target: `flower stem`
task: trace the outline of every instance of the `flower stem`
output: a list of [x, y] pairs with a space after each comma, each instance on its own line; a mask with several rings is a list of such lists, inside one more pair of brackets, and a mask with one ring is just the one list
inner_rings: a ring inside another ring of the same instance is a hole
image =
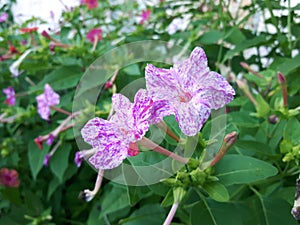
[[171, 223], [174, 216], [176, 212], [178, 207], [178, 203], [176, 202], [174, 203], [173, 204], [169, 213], [164, 223], [162, 224], [165, 225], [170, 225], [170, 223]]
[[58, 112], [60, 112], [69, 116], [70, 116], [72, 115], [73, 114], [67, 111], [62, 109], [55, 106], [50, 106], [50, 108]]
[[164, 121], [162, 121], [154, 125], [156, 126], [162, 130], [166, 132], [166, 134], [172, 138], [177, 142], [181, 141], [180, 140], [180, 139], [167, 125]]
[[149, 139], [145, 137], [143, 137], [142, 140], [138, 141], [138, 143], [147, 148], [159, 153], [170, 157], [182, 163], [187, 164], [189, 160], [190, 159], [185, 158], [170, 151], [160, 146], [153, 142]]
[[95, 34], [94, 39], [93, 46], [91, 51], [94, 52], [96, 49], [98, 42], [98, 36], [96, 35]]

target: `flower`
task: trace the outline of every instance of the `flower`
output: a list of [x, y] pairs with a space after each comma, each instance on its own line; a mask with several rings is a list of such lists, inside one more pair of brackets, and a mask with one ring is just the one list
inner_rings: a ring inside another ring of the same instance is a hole
[[8, 18], [8, 14], [4, 12], [4, 13], [1, 14], [0, 19], [0, 23], [5, 22]]
[[15, 105], [16, 101], [15, 93], [14, 88], [10, 86], [10, 87], [3, 89], [3, 93], [6, 95], [6, 99], [4, 103], [9, 105], [11, 106]]
[[79, 152], [76, 152], [75, 156], [74, 161], [77, 167], [80, 167], [84, 159], [84, 157], [81, 151], [77, 151]]
[[44, 93], [37, 96], [36, 98], [38, 109], [38, 113], [40, 114], [41, 118], [45, 120], [49, 120], [50, 112], [50, 106], [54, 106], [60, 103], [60, 96], [55, 92], [53, 90], [49, 84], [45, 84], [44, 89]]
[[166, 69], [157, 68], [149, 63], [145, 68], [146, 86], [150, 96], [155, 101], [160, 100], [165, 101], [169, 108], [170, 109], [163, 110], [164, 115], [171, 114], [175, 115], [175, 117], [183, 133], [189, 136], [192, 136], [198, 133], [209, 116], [211, 109], [217, 109], [222, 107], [229, 102], [233, 100], [234, 90], [222, 75], [210, 70], [209, 69], [206, 56], [204, 50], [197, 46], [192, 52], [189, 59], [177, 64], [175, 64], [173, 68]]
[[96, 29], [91, 29], [86, 36], [86, 37], [90, 42], [94, 43], [96, 39], [98, 41], [102, 40], [102, 30], [99, 28], [94, 28]]
[[140, 24], [144, 24], [144, 22], [148, 20], [151, 14], [151, 10], [149, 9], [147, 10], [142, 10]]
[[89, 9], [97, 8], [98, 6], [98, 0], [83, 0], [83, 2], [88, 8]]
[[0, 168], [0, 185], [2, 185], [8, 187], [18, 187], [20, 183], [18, 176], [18, 172], [15, 170], [14, 169], [10, 170], [6, 168], [2, 168], [1, 170]]
[[48, 165], [49, 167], [49, 163], [51, 156], [51, 154], [46, 154], [44, 158], [43, 165], [47, 167]]
[[186, 29], [189, 24], [190, 20], [189, 16], [184, 16], [184, 18], [176, 18], [172, 20], [172, 21], [167, 28], [167, 32], [171, 35], [175, 34], [178, 30], [183, 31]]
[[148, 120], [151, 115], [152, 107], [153, 103], [152, 99], [148, 97], [146, 89], [140, 89], [135, 96], [134, 103], [131, 103], [128, 98], [120, 94], [114, 94], [112, 98], [112, 105], [115, 113], [109, 121], [97, 117], [88, 121], [81, 131], [84, 141], [91, 145], [96, 152], [89, 158], [89, 162], [97, 169], [111, 169], [120, 165], [124, 159], [137, 154], [137, 145], [135, 142], [141, 139], [149, 128], [149, 124]]
[[22, 72], [23, 71], [19, 71], [19, 67], [22, 62], [27, 56], [27, 55], [31, 53], [32, 49], [29, 49], [27, 50], [14, 62], [13, 63], [9, 68], [10, 72], [11, 72], [13, 77], [18, 77]]

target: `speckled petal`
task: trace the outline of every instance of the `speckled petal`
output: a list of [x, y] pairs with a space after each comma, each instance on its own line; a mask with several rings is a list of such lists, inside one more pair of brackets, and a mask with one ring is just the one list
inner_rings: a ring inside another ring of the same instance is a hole
[[53, 90], [49, 84], [45, 84], [44, 89], [44, 93], [46, 101], [47, 99], [47, 104], [50, 106], [58, 105], [60, 101], [60, 96], [55, 92]]
[[176, 98], [177, 95], [178, 97], [178, 81], [177, 77], [173, 74], [172, 70], [166, 69], [157, 68], [151, 64], [148, 64], [145, 69], [146, 86], [149, 94], [153, 99], [154, 101], [159, 100], [164, 100]]
[[42, 95], [38, 95], [36, 98], [38, 110], [38, 112], [42, 119], [47, 120], [48, 122], [50, 114], [50, 110], [49, 105], [48, 105], [44, 94], [40, 94]]
[[207, 120], [209, 118], [210, 112], [210, 108], [205, 104], [199, 104], [195, 105], [192, 101], [188, 103], [182, 103], [176, 107], [177, 111], [175, 113], [176, 121], [177, 119], [180, 128], [183, 133], [188, 136], [193, 136], [197, 134], [201, 129], [203, 125]]
[[97, 169], [112, 169], [120, 165], [127, 156], [128, 158], [128, 146], [123, 145], [121, 145], [119, 141], [118, 143], [112, 143], [104, 148], [105, 149], [98, 149], [98, 150], [90, 159], [89, 157], [89, 162]]
[[121, 94], [114, 94], [112, 97], [112, 106], [115, 112], [115, 114], [111, 117], [110, 121], [112, 121], [116, 123], [119, 127], [124, 127], [122, 128], [129, 127], [132, 123], [133, 125], [133, 120], [132, 116], [130, 116], [132, 109], [132, 105], [134, 104], [130, 102], [128, 98]]
[[221, 75], [215, 72], [212, 71], [202, 77], [201, 81], [202, 85], [201, 89], [197, 91], [197, 95], [201, 95], [202, 97], [202, 101], [207, 101], [212, 109], [217, 109], [222, 107], [226, 104], [233, 100], [233, 96], [235, 95], [235, 91], [225, 78]]
[[96, 117], [88, 121], [82, 129], [81, 134], [85, 142], [89, 144], [94, 148], [102, 148], [110, 144], [111, 143], [115, 143], [120, 141], [120, 132], [118, 128], [115, 123], [99, 118]]
[[174, 109], [167, 103], [169, 102], [165, 100], [161, 100], [159, 101], [155, 101], [153, 105], [151, 115], [148, 121], [149, 121], [150, 124], [156, 124], [162, 121], [162, 119], [166, 116], [175, 114], [174, 113]]

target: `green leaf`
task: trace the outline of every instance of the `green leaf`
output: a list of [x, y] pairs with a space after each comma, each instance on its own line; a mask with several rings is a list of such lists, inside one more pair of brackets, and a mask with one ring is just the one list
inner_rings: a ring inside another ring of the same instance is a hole
[[288, 140], [295, 144], [299, 143], [300, 142], [299, 138], [300, 130], [300, 125], [299, 121], [295, 118], [293, 116], [287, 123], [284, 129], [283, 137]]
[[163, 208], [158, 204], [150, 204], [142, 207], [136, 210], [131, 214], [129, 218], [124, 219], [119, 222], [119, 224], [130, 225], [142, 225], [140, 224], [147, 225], [161, 225], [163, 222], [165, 218], [165, 212]]
[[208, 44], [206, 45], [212, 44], [216, 44], [222, 37], [223, 39], [224, 33], [218, 30], [212, 30], [207, 32], [206, 32], [199, 38], [199, 42], [203, 44]]
[[289, 59], [285, 59], [283, 63], [279, 64], [277, 67], [277, 71], [279, 71], [286, 75], [293, 71], [294, 70], [299, 67], [300, 55], [299, 53], [298, 55], [293, 58]]
[[28, 146], [28, 159], [31, 172], [34, 180], [36, 180], [36, 178], [39, 172], [42, 168], [43, 167], [43, 163], [45, 156], [48, 152], [49, 150], [49, 146], [44, 144], [43, 149], [44, 150], [40, 150], [34, 142], [33, 140], [30, 140]]
[[55, 178], [51, 180], [48, 187], [47, 199], [48, 199], [49, 201], [51, 196], [58, 187], [60, 184], [60, 182], [58, 178], [54, 177]]
[[127, 191], [128, 197], [130, 201], [130, 205], [133, 206], [140, 201], [140, 200], [150, 196], [152, 194], [153, 194], [147, 186], [127, 186]]
[[133, 76], [137, 75], [141, 75], [141, 74], [140, 70], [137, 64], [133, 64], [131, 65], [130, 65], [124, 68], [123, 71], [127, 74]]
[[174, 200], [173, 189], [170, 189], [165, 197], [162, 202], [161, 205], [163, 207], [171, 206], [174, 202]]
[[229, 194], [225, 186], [218, 182], [211, 182], [209, 183], [205, 183], [202, 187], [208, 194], [211, 198], [219, 202], [227, 202], [229, 199]]
[[254, 39], [246, 40], [237, 44], [234, 49], [228, 51], [223, 59], [223, 62], [231, 58], [236, 54], [241, 52], [246, 49], [250, 48], [254, 46], [258, 46], [266, 42], [270, 39], [270, 37], [265, 35], [260, 35], [253, 38]]
[[127, 207], [130, 207], [130, 203], [127, 192], [126, 187], [126, 186], [114, 184], [110, 184], [108, 188], [110, 189], [105, 192], [101, 197], [100, 201], [103, 203], [101, 205], [102, 209], [100, 215], [99, 213], [99, 218], [101, 218], [106, 215]]
[[39, 85], [35, 87], [31, 87], [32, 91], [41, 89], [44, 85], [44, 84], [49, 83], [54, 90], [64, 90], [68, 88], [72, 88], [76, 86], [81, 77], [83, 73], [80, 67], [76, 66], [63, 66], [54, 70], [50, 73], [45, 76], [43, 80], [39, 83]]
[[257, 115], [260, 117], [265, 117], [269, 114], [270, 110], [270, 107], [268, 103], [264, 100], [262, 96], [258, 94], [257, 96], [256, 94], [257, 107], [256, 105]]
[[64, 174], [68, 166], [69, 159], [69, 155], [71, 150], [71, 145], [67, 144], [62, 144], [51, 158], [50, 161], [50, 168], [51, 170], [59, 180], [62, 184]]
[[194, 205], [191, 210], [191, 225], [197, 225], [201, 224], [210, 225], [243, 225], [241, 217], [237, 211], [233, 204], [227, 203], [219, 203], [207, 200], [206, 201], [203, 197], [202, 200]]
[[224, 185], [228, 186], [234, 184], [246, 184], [259, 181], [275, 175], [276, 175], [278, 171], [277, 168], [266, 162], [258, 159], [247, 156], [239, 155], [225, 155], [222, 160], [216, 164], [215, 170], [215, 174], [220, 180]]

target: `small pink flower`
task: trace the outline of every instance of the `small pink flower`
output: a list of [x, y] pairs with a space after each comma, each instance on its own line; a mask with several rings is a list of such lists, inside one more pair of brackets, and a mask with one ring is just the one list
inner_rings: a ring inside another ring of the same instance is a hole
[[10, 170], [6, 168], [2, 168], [1, 170], [0, 168], [0, 185], [2, 185], [8, 187], [17, 187], [21, 184], [20, 183], [18, 176], [18, 172], [15, 170], [14, 169]]
[[8, 14], [4, 12], [4, 13], [1, 14], [0, 19], [0, 23], [5, 22], [8, 18]]
[[45, 84], [44, 89], [44, 93], [40, 95], [39, 94], [36, 98], [38, 109], [38, 113], [40, 114], [41, 118], [48, 121], [49, 120], [50, 112], [50, 106], [54, 106], [60, 103], [60, 96], [55, 92], [53, 90], [49, 84]]
[[98, 0], [83, 0], [83, 2], [88, 8], [89, 9], [97, 8], [98, 6]]
[[141, 17], [141, 19], [140, 24], [144, 24], [144, 22], [148, 20], [151, 14], [151, 10], [149, 9], [147, 10], [142, 10]]
[[76, 152], [75, 156], [74, 161], [77, 167], [80, 167], [84, 159], [84, 156], [81, 151], [77, 151], [79, 152]]
[[6, 99], [4, 103], [9, 105], [11, 106], [15, 105], [16, 101], [15, 92], [13, 88], [14, 87], [9, 87], [4, 89], [3, 88], [3, 92], [6, 96]]
[[86, 36], [86, 37], [90, 42], [94, 43], [94, 42], [96, 39], [96, 37], [98, 41], [102, 40], [102, 30], [99, 28], [94, 28], [96, 29], [91, 29]]

